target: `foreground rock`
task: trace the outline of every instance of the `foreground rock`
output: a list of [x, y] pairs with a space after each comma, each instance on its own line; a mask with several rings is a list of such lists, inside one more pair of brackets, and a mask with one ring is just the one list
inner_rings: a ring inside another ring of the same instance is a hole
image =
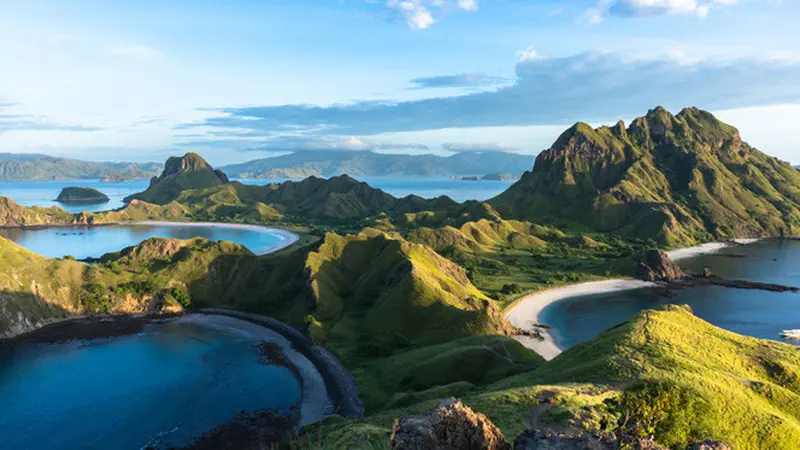
[[482, 414], [476, 413], [456, 399], [451, 398], [444, 401], [436, 408], [422, 415], [403, 418], [396, 421], [392, 432], [391, 447], [397, 450], [437, 450], [451, 449], [474, 450], [499, 450], [509, 448], [500, 430]]
[[658, 281], [671, 281], [681, 279], [685, 277], [684, 273], [670, 258], [667, 254], [659, 250], [648, 250], [633, 256], [635, 268], [635, 277], [641, 280], [653, 282]]
[[710, 440], [705, 440], [705, 441], [697, 443], [692, 446], [692, 450], [731, 450], [731, 447], [727, 444], [722, 442]]
[[61, 203], [74, 204], [88, 204], [105, 203], [109, 201], [109, 197], [96, 189], [87, 187], [68, 187], [63, 188], [56, 200]]

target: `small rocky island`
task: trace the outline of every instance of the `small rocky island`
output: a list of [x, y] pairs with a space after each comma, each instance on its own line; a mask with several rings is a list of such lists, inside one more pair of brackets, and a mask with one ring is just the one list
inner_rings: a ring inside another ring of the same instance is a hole
[[56, 199], [57, 202], [68, 204], [94, 204], [105, 203], [110, 201], [109, 197], [96, 189], [87, 187], [65, 187]]

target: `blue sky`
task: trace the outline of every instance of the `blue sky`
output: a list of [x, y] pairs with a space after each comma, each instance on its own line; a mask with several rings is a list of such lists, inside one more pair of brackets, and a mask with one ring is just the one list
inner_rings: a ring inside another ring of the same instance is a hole
[[198, 151], [215, 164], [233, 163], [286, 151], [334, 150], [435, 153], [504, 150], [534, 154], [548, 147], [565, 127], [579, 120], [597, 125], [635, 118], [659, 103], [676, 112], [686, 105], [708, 109], [739, 128], [748, 142], [781, 158], [800, 164], [800, 141], [795, 130], [800, 117], [800, 32], [796, 26], [800, 5], [794, 0], [331, 0], [234, 1], [0, 0], [0, 152], [36, 152], [98, 160], [157, 160], [189, 150]]

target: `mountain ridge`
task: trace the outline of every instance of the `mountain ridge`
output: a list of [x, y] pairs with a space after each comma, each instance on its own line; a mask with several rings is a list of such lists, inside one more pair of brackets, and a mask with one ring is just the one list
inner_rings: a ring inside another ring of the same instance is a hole
[[577, 123], [564, 132], [550, 148], [539, 155], [532, 170], [525, 173], [519, 181], [489, 202], [505, 216], [523, 219], [570, 221], [595, 230], [654, 240], [666, 245], [689, 245], [697, 242], [736, 237], [760, 237], [794, 233], [800, 230], [800, 173], [787, 163], [765, 154], [742, 141], [736, 128], [721, 122], [710, 113], [694, 108], [686, 108], [675, 116], [659, 106], [636, 120], [627, 129], [622, 122], [594, 129], [587, 124]]
[[31, 181], [87, 179], [96, 178], [100, 179], [131, 180], [148, 179], [158, 173], [162, 166], [158, 163], [104, 162], [98, 162], [56, 157], [42, 154], [28, 154], [0, 153], [0, 181]]

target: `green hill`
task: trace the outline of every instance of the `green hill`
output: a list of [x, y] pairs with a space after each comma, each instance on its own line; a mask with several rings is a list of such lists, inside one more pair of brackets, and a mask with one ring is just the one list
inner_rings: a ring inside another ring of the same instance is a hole
[[151, 179], [150, 186], [143, 192], [127, 197], [124, 201], [129, 202], [134, 199], [161, 205], [166, 204], [178, 198], [183, 191], [193, 189], [202, 189], [230, 183], [227, 177], [222, 171], [213, 169], [203, 158], [195, 153], [188, 153], [181, 157], [171, 157], [165, 162], [164, 170], [160, 176]]
[[689, 107], [674, 116], [662, 108], [657, 108], [638, 118], [626, 129], [621, 121], [616, 126], [593, 129], [584, 123], [578, 123], [562, 134], [550, 149], [539, 155], [532, 171], [525, 174], [522, 179], [490, 202], [503, 216], [568, 224], [575, 224], [595, 230], [658, 241], [668, 245], [684, 245], [712, 239], [768, 236], [795, 233], [800, 229], [800, 173], [787, 163], [758, 151], [742, 141], [736, 129], [719, 121], [710, 113]]
[[61, 203], [86, 204], [104, 203], [109, 201], [109, 198], [103, 193], [96, 189], [88, 187], [64, 187], [55, 201], [57, 201]]
[[[507, 378], [477, 392], [462, 394], [464, 403], [489, 417], [510, 440], [531, 426], [568, 433], [611, 431], [622, 437], [653, 436], [660, 443], [676, 449], [689, 448], [689, 444], [706, 439], [722, 440], [738, 450], [795, 449], [800, 435], [800, 350], [787, 344], [741, 336], [715, 327], [694, 316], [687, 307], [670, 306], [657, 310], [644, 311], [593, 339], [569, 349], [556, 358], [522, 374]], [[308, 435], [342, 446], [368, 440], [374, 443], [384, 440], [395, 418], [420, 412], [437, 404], [441, 397], [403, 408], [381, 412], [359, 422], [321, 424]]]

